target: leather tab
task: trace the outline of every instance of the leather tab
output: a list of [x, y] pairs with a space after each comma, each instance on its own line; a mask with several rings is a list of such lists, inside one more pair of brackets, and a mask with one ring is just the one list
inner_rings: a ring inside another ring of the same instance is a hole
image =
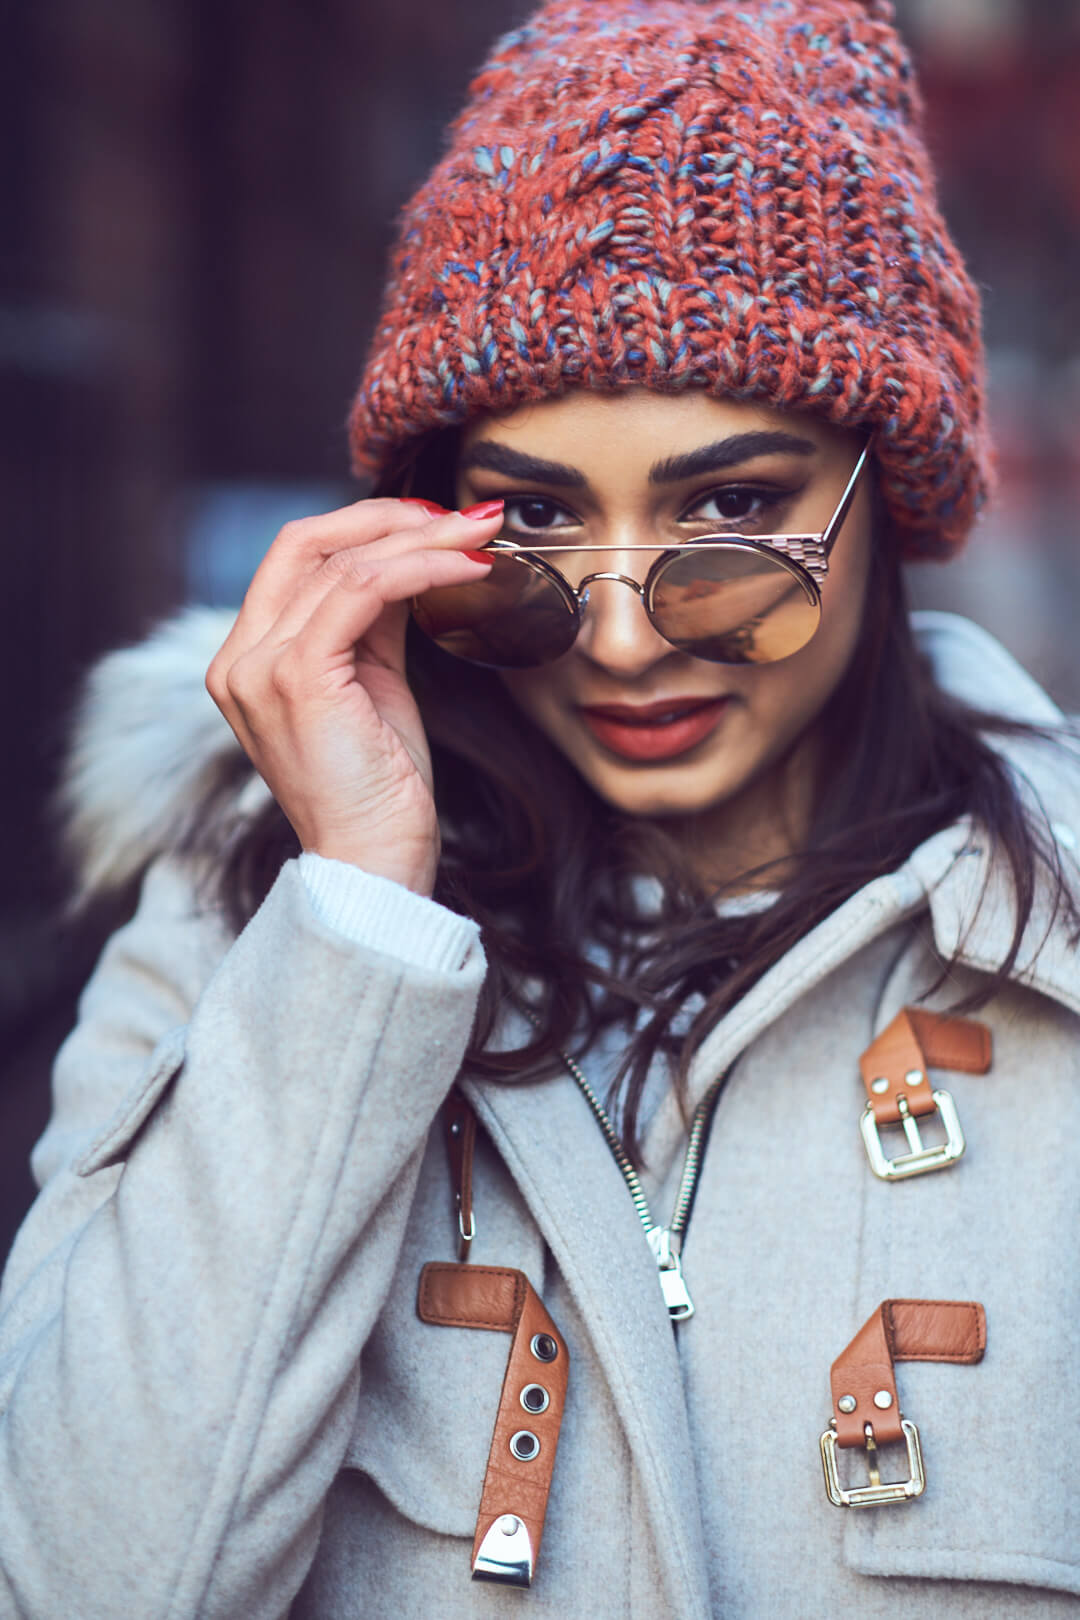
[[476, 1115], [464, 1095], [455, 1086], [449, 1094], [443, 1108], [444, 1129], [459, 1237], [458, 1259], [463, 1262], [468, 1260], [472, 1241], [475, 1235], [475, 1219], [473, 1207], [473, 1163], [477, 1126]]
[[832, 1365], [830, 1376], [837, 1444], [843, 1447], [864, 1446], [868, 1424], [878, 1446], [902, 1439], [901, 1415], [893, 1365], [895, 1360], [934, 1361], [973, 1364], [982, 1358], [987, 1340], [984, 1307], [974, 1302], [886, 1300], [879, 1306]]
[[[876, 1444], [882, 1445], [901, 1439], [900, 1411], [892, 1358], [884, 1324], [883, 1309], [880, 1305], [832, 1365], [830, 1378], [838, 1445], [842, 1447], [863, 1446], [865, 1442], [865, 1425], [870, 1424]], [[887, 1395], [890, 1403], [883, 1408], [874, 1402], [875, 1395]]]
[[970, 1365], [981, 1361], [986, 1349], [986, 1320], [983, 1305], [971, 1302], [905, 1300], [884, 1301], [882, 1309], [885, 1318], [886, 1332], [894, 1361], [930, 1361]]
[[[494, 1428], [479, 1510], [472, 1554], [473, 1578], [528, 1586], [538, 1557], [566, 1396], [569, 1357], [566, 1343], [525, 1274], [513, 1269], [431, 1263], [422, 1268], [417, 1311], [424, 1322], [513, 1333], [513, 1338]], [[514, 1549], [513, 1562], [502, 1563], [495, 1555], [502, 1546]], [[520, 1552], [522, 1527], [527, 1537], [527, 1556]]]
[[988, 1026], [977, 1020], [939, 1014], [922, 1008], [910, 1007], [904, 1009], [925, 1055], [928, 1067], [978, 1074], [987, 1073], [991, 1067], [993, 1051], [992, 1034]]
[[447, 1263], [429, 1263], [422, 1268], [417, 1307], [421, 1320], [436, 1325], [513, 1333], [519, 1321], [528, 1284], [522, 1273], [508, 1268], [468, 1267]]
[[861, 1056], [859, 1062], [867, 1095], [877, 1126], [902, 1122], [901, 1098], [905, 1098], [908, 1112], [916, 1117], [934, 1112], [935, 1105], [928, 1069], [941, 1068], [973, 1073], [987, 1073], [992, 1059], [992, 1039], [988, 1027], [974, 1020], [945, 1016], [922, 1009], [904, 1007]]

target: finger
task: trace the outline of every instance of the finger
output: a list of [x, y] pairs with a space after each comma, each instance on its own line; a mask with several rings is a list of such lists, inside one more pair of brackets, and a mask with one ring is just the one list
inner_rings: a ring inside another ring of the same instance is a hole
[[324, 596], [339, 582], [347, 584], [365, 576], [374, 567], [382, 567], [395, 558], [423, 550], [438, 549], [461, 554], [491, 539], [501, 523], [501, 512], [485, 520], [467, 519], [461, 514], [449, 514], [425, 525], [419, 530], [399, 531], [363, 546], [338, 550], [326, 557], [317, 572], [299, 584], [266, 631], [263, 639], [270, 645], [281, 645], [298, 634]]
[[[321, 516], [299, 520], [285, 525], [271, 544], [249, 588], [245, 604], [255, 616], [267, 606], [274, 612], [294, 587], [298, 576], [311, 575], [338, 550], [376, 545], [393, 550], [418, 531], [429, 531], [431, 543], [452, 545], [459, 530], [466, 533], [483, 508], [475, 508], [469, 513], [450, 512], [419, 501], [378, 499], [363, 501]], [[497, 502], [483, 503], [496, 509]]]
[[[261, 564], [229, 633], [208, 669], [206, 685], [220, 707], [226, 699], [227, 675], [234, 662], [252, 650], [269, 630], [282, 609], [303, 594], [303, 614], [289, 613], [289, 630], [296, 631], [328, 586], [318, 575], [324, 564], [341, 550], [367, 546], [375, 548], [372, 557], [410, 547], [421, 534], [427, 543], [461, 548], [463, 539], [481, 544], [493, 537], [501, 520], [501, 503], [485, 503], [494, 509], [487, 518], [476, 507], [468, 513], [442, 513], [434, 520], [426, 503], [384, 500], [357, 503], [352, 507], [285, 526]], [[307, 590], [305, 582], [313, 578], [318, 582], [314, 591]]]
[[[370, 636], [382, 617], [429, 589], [483, 579], [490, 567], [459, 550], [432, 550], [406, 552], [367, 570], [360, 562], [350, 574], [338, 580], [320, 599], [301, 630], [276, 654], [295, 671], [305, 671], [312, 681], [336, 671], [354, 671], [356, 645]], [[365, 650], [374, 661], [393, 662], [398, 668], [403, 667], [405, 614], [396, 614], [393, 629], [384, 647], [370, 643]]]
[[[363, 552], [346, 553], [355, 563], [322, 594], [296, 636], [283, 643], [270, 636], [216, 670], [212, 664], [206, 686], [249, 755], [275, 699], [285, 693], [313, 692], [326, 679], [355, 676], [355, 644], [371, 632], [383, 614], [397, 622], [387, 625], [383, 644], [368, 648], [369, 663], [381, 663], [401, 674], [404, 663], [405, 602], [434, 584], [454, 585], [485, 577], [489, 567], [462, 550], [406, 553], [377, 567], [363, 565]], [[344, 640], [325, 639], [344, 621]]]
[[[408, 502], [367, 502], [331, 515], [335, 522], [325, 529], [321, 519], [303, 520], [294, 535], [289, 524], [277, 537], [250, 586], [232, 633], [234, 649], [249, 647], [259, 640], [306, 579], [316, 577], [322, 566], [340, 550], [373, 547], [373, 558], [410, 548], [421, 536], [423, 544], [460, 548], [466, 536], [475, 538], [478, 544], [491, 537], [501, 521], [501, 505], [486, 519], [460, 513], [446, 513], [434, 518], [422, 507]], [[377, 515], [359, 508], [379, 506]]]
[[323, 514], [287, 522], [278, 532], [258, 566], [222, 652], [234, 657], [256, 643], [294, 588], [297, 580], [313, 574], [332, 551], [353, 545], [361, 545], [386, 534], [422, 528], [431, 521], [431, 514], [418, 504], [389, 499], [364, 500]]

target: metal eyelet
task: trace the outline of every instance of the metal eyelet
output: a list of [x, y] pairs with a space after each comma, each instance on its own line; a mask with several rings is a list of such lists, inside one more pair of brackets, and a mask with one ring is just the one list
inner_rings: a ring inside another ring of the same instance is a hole
[[520, 1461], [527, 1462], [534, 1460], [540, 1453], [540, 1442], [538, 1438], [532, 1431], [526, 1430], [516, 1431], [510, 1439], [509, 1446], [512, 1454]]
[[547, 1410], [550, 1404], [550, 1397], [547, 1390], [541, 1385], [534, 1383], [530, 1383], [523, 1388], [520, 1394], [520, 1403], [525, 1410], [532, 1414], [539, 1414]]
[[544, 1333], [538, 1333], [532, 1337], [530, 1344], [531, 1351], [535, 1358], [544, 1363], [550, 1363], [555, 1361], [558, 1355], [558, 1345], [556, 1341], [551, 1335]]

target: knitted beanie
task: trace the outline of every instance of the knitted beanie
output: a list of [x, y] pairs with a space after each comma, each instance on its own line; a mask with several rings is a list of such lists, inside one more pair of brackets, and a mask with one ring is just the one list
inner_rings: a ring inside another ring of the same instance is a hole
[[908, 55], [894, 28], [890, 0], [553, 0], [495, 46], [450, 134], [448, 152], [405, 210], [382, 314], [349, 422], [355, 467], [378, 477], [419, 434], [579, 387], [602, 391], [637, 385], [669, 393], [688, 389], [820, 414], [836, 425], [874, 431], [881, 488], [906, 556], [947, 556], [963, 540], [989, 486], [990, 452], [983, 411], [983, 364], [977, 295], [942, 221], [921, 129], [922, 108]]

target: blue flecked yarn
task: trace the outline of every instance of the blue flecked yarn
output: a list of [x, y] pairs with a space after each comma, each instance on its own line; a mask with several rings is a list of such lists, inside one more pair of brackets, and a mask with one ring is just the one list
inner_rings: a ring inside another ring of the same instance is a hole
[[964, 538], [990, 483], [978, 298], [939, 213], [910, 60], [892, 24], [888, 0], [732, 0], [555, 0], [497, 43], [450, 134], [449, 151], [404, 212], [383, 312], [349, 423], [356, 466], [377, 476], [421, 434], [574, 387], [688, 389], [802, 409], [875, 432], [881, 484], [908, 555], [946, 555]]

